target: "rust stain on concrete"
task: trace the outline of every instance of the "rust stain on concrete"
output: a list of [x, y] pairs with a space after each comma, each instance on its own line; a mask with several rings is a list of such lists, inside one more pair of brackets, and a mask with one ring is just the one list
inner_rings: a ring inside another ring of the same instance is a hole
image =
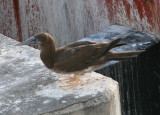
[[[125, 25], [128, 25], [136, 28], [143, 31], [153, 34], [157, 36], [159, 36], [160, 28], [158, 25], [160, 24], [160, 1], [158, 0], [105, 0], [106, 2], [106, 6], [108, 9], [109, 14], [108, 16], [111, 24], [113, 23], [117, 23]], [[128, 2], [131, 1], [130, 3]]]
[[19, 41], [22, 41], [22, 35], [21, 22], [21, 17], [19, 13], [20, 13], [19, 10], [20, 10], [19, 7], [19, 0], [13, 0], [14, 16], [15, 16], [16, 23], [18, 28], [18, 32], [17, 32], [19, 39]]

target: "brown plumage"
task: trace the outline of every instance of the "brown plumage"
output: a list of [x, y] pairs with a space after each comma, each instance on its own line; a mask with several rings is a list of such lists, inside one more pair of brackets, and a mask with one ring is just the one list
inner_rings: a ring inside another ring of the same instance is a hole
[[[109, 50], [111, 49], [119, 46], [126, 45], [124, 44], [118, 44], [122, 39], [123, 38], [119, 38], [111, 42], [104, 42], [98, 43], [100, 42], [83, 41], [75, 42], [65, 46], [58, 48], [56, 48], [54, 40], [49, 34], [45, 33], [40, 33], [36, 35], [23, 42], [19, 43], [22, 45], [34, 44], [38, 43], [41, 47], [41, 51], [40, 56], [42, 61], [48, 69], [50, 69], [58, 73], [67, 74], [73, 73], [75, 75], [75, 79], [70, 80], [72, 85], [75, 84], [80, 84], [79, 82], [73, 83], [73, 81], [79, 80], [77, 76], [76, 75], [80, 75], [85, 73], [90, 72], [102, 66], [108, 62], [108, 61], [115, 60], [122, 60], [130, 58], [135, 57], [142, 52], [144, 52], [142, 50], [132, 51], [120, 52], [116, 53]], [[66, 85], [69, 86], [71, 85]]]

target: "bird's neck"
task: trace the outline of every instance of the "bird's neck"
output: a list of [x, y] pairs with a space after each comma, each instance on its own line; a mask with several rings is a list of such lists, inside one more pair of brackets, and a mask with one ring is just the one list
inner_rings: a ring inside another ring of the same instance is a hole
[[54, 66], [56, 55], [56, 49], [55, 44], [48, 44], [44, 46], [41, 46], [41, 51], [40, 56], [42, 61], [45, 65], [46, 67], [50, 69], [54, 68]]

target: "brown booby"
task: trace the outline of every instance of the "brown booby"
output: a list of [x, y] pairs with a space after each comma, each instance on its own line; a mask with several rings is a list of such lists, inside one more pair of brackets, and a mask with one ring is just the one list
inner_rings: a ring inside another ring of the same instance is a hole
[[56, 48], [54, 40], [52, 36], [47, 33], [39, 33], [30, 38], [25, 41], [22, 42], [18, 45], [27, 45], [36, 44], [40, 45], [41, 52], [40, 53], [40, 57], [42, 61], [47, 68], [52, 70], [57, 73], [64, 74], [74, 74], [74, 75], [73, 79], [71, 76], [68, 80], [68, 84], [67, 85], [63, 85], [62, 87], [67, 89], [72, 87], [77, 86], [82, 83], [80, 82], [79, 76], [85, 74], [83, 73], [88, 73], [93, 71], [102, 66], [108, 62], [112, 60], [116, 60], [118, 61], [135, 57], [142, 52], [144, 51], [142, 50], [131, 51], [119, 52], [115, 52], [109, 51], [113, 48], [124, 45], [126, 45], [118, 43], [124, 38], [119, 38], [110, 42], [101, 42], [81, 41], [75, 42], [65, 46], [58, 48]]

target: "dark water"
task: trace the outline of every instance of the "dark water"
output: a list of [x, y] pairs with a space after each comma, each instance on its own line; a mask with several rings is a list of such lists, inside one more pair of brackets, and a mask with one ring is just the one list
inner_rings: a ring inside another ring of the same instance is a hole
[[122, 115], [160, 115], [160, 43], [153, 46], [148, 49], [143, 53], [136, 58], [120, 62], [103, 68], [97, 71], [98, 72], [104, 75], [109, 76], [110, 76], [115, 80], [119, 82], [120, 92]]

